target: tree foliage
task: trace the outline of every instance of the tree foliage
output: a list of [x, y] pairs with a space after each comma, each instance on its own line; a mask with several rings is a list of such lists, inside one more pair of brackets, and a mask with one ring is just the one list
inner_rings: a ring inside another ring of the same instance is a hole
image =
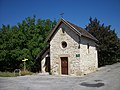
[[17, 68], [21, 68], [23, 64], [22, 60], [25, 58], [28, 58], [27, 64], [27, 68], [32, 71], [34, 71], [36, 70], [35, 59], [38, 54], [43, 48], [45, 45], [44, 41], [50, 32], [54, 27], [56, 24], [56, 20], [52, 21], [49, 19], [44, 20], [40, 19], [36, 20], [36, 19], [35, 15], [33, 18], [29, 17], [22, 21], [22, 23], [16, 23], [18, 24], [10, 28], [10, 25], [4, 26], [6, 25], [2, 25], [2, 28], [0, 28], [0, 71], [4, 71], [7, 70], [12, 71]]
[[95, 19], [90, 18], [89, 21], [90, 19], [90, 23], [86, 26], [86, 30], [90, 33], [95, 37], [96, 37], [97, 40], [98, 38], [98, 43], [97, 41], [98, 47], [97, 46], [98, 51], [98, 55], [99, 65], [100, 66], [108, 64], [111, 64], [117, 62], [120, 54], [120, 39], [118, 38], [116, 32], [115, 34], [115, 30], [112, 30], [110, 25], [106, 26], [103, 24], [105, 23], [101, 24], [100, 23], [99, 19], [98, 21], [96, 17]]

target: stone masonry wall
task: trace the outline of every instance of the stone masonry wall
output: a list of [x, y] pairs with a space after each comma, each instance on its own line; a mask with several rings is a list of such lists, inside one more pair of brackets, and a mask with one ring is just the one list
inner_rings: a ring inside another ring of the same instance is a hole
[[[64, 24], [61, 24], [58, 29], [58, 30], [52, 39], [50, 43], [50, 52], [51, 68], [51, 72], [52, 74], [61, 75], [61, 61], [60, 57], [68, 57], [68, 74], [71, 75], [76, 75], [87, 74], [87, 73], [95, 71], [97, 67], [97, 56], [96, 58], [97, 53], [95, 47], [95, 43], [91, 40], [85, 38], [81, 38], [81, 41], [80, 48], [78, 48], [79, 46], [79, 36], [75, 33], [74, 32], [74, 31], [69, 28]], [[64, 41], [67, 43], [67, 47], [66, 48], [62, 48], [61, 42]], [[88, 43], [91, 43], [89, 44], [94, 46], [90, 46], [89, 53], [87, 52], [86, 43], [90, 42]], [[76, 57], [76, 55], [77, 55], [80, 54], [80, 57]], [[62, 30], [62, 28], [65, 32], [63, 34]]]
[[[80, 67], [83, 74], [85, 74], [93, 72], [97, 70], [98, 66], [98, 62], [97, 51], [95, 45], [96, 45], [94, 41], [88, 39], [83, 37], [81, 37], [80, 53], [81, 57], [80, 58], [81, 64], [80, 62]], [[87, 43], [89, 43], [89, 51], [87, 48]]]

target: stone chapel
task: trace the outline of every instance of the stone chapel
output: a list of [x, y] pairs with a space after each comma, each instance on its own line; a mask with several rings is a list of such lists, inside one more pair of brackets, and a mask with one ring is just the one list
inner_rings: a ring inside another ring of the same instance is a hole
[[37, 58], [39, 60], [40, 66], [40, 71], [43, 73], [49, 73], [53, 75], [73, 75], [78, 76], [90, 73], [96, 71], [98, 67], [98, 58], [96, 46], [96, 43], [98, 40], [88, 32], [82, 28], [64, 19], [61, 19], [57, 24], [50, 34], [47, 39], [47, 45], [40, 54]]

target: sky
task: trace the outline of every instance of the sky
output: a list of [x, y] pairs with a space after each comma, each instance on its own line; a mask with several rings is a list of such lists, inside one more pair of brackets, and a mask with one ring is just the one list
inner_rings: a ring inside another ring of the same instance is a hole
[[111, 28], [116, 30], [115, 31], [120, 39], [120, 0], [0, 0], [0, 29], [2, 26], [2, 24], [7, 25], [9, 25], [8, 24], [12, 26], [17, 25], [18, 22], [22, 22], [22, 20], [23, 20], [28, 17], [28, 16], [33, 17], [33, 15], [36, 15], [36, 18], [45, 19], [49, 19], [54, 20], [54, 19], [58, 20], [62, 16], [59, 14], [64, 13], [63, 16], [64, 19], [69, 21], [83, 28], [89, 23], [89, 19], [91, 16], [94, 20], [95, 16], [98, 20], [100, 20], [101, 25], [103, 22], [106, 26], [111, 25]]

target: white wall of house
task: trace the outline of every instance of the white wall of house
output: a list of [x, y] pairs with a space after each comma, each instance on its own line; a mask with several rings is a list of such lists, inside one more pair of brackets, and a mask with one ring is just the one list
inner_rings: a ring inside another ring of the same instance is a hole
[[[97, 52], [95, 45], [96, 45], [94, 41], [83, 37], [81, 37], [80, 53], [81, 57], [80, 58], [81, 63], [80, 66], [81, 70], [83, 73], [84, 74], [90, 73], [96, 71], [98, 67], [98, 59], [97, 55], [98, 57]], [[88, 42], [90, 46], [89, 45], [89, 49], [87, 49], [87, 44]]]
[[46, 57], [50, 56], [49, 55], [48, 53], [50, 52], [50, 49], [49, 49], [42, 55], [41, 60], [42, 58], [41, 63], [41, 71], [42, 73], [46, 73], [45, 69], [46, 67], [45, 62], [46, 64]]
[[45, 61], [46, 57], [44, 57], [41, 62], [41, 67], [42, 73], [43, 73], [47, 72], [45, 70]]

